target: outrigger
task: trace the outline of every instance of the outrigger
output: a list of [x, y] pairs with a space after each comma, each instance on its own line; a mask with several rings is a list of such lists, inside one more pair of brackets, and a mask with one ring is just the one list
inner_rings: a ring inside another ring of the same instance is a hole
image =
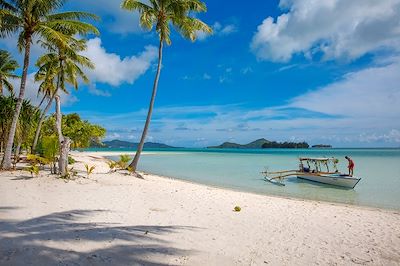
[[[283, 182], [285, 178], [292, 176], [297, 176], [297, 178], [304, 179], [316, 182], [338, 186], [348, 188], [354, 188], [361, 179], [359, 178], [340, 173], [337, 168], [339, 160], [335, 158], [313, 158], [303, 157], [299, 159], [299, 169], [295, 170], [289, 170], [273, 172], [266, 171], [262, 172], [265, 176], [265, 181], [273, 183], [282, 186], [286, 185]], [[326, 172], [325, 170], [321, 168], [326, 167]], [[332, 165], [331, 169], [328, 167]]]

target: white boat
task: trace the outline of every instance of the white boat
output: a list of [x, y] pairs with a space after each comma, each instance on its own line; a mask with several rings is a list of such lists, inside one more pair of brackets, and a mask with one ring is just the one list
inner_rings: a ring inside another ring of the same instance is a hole
[[[299, 169], [295, 170], [290, 170], [274, 172], [270, 172], [266, 171], [262, 173], [265, 175], [265, 180], [279, 185], [284, 185], [284, 179], [290, 176], [297, 176], [297, 178], [303, 179], [315, 182], [348, 188], [354, 188], [362, 178], [355, 177], [340, 173], [337, 168], [338, 159], [334, 158], [299, 158]], [[327, 171], [322, 170], [323, 167], [325, 167]]]
[[303, 179], [316, 182], [337, 186], [349, 188], [354, 188], [360, 180], [360, 178], [355, 177], [351, 177], [347, 175], [337, 173], [331, 174], [320, 174], [304, 173], [298, 172], [297, 174], [297, 178]]

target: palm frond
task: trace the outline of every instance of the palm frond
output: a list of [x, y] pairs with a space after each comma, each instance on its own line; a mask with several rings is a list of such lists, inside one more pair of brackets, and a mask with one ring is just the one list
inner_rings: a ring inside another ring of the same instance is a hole
[[63, 33], [70, 36], [77, 34], [85, 35], [89, 34], [93, 34], [98, 35], [100, 34], [99, 30], [94, 26], [92, 24], [80, 21], [72, 20], [50, 20], [52, 21], [47, 21], [44, 23], [42, 23], [42, 25], [52, 29], [52, 30]]
[[205, 3], [200, 0], [147, 0], [149, 4], [136, 0], [123, 0], [121, 6], [124, 9], [132, 11], [138, 11], [140, 15], [140, 26], [147, 29], [152, 29], [154, 24], [156, 31], [159, 35], [160, 40], [169, 45], [171, 44], [170, 33], [171, 32], [170, 28], [171, 24], [182, 34], [182, 36], [193, 41], [196, 40], [197, 32], [202, 31], [212, 35], [212, 28], [199, 19], [193, 17], [193, 13], [198, 12], [204, 12], [208, 10]]
[[61, 20], [75, 20], [77, 21], [86, 19], [91, 20], [97, 21], [101, 19], [98, 16], [91, 13], [85, 12], [73, 11], [69, 11], [67, 12], [62, 12], [54, 14], [48, 15], [47, 18], [48, 21]]
[[174, 25], [178, 28], [179, 32], [186, 38], [192, 40], [190, 41], [195, 41], [197, 36], [198, 31], [203, 32], [204, 32], [208, 34], [212, 34], [212, 28], [210, 27], [202, 21], [196, 18], [186, 17], [182, 18], [178, 18], [177, 20], [173, 20]]
[[12, 84], [6, 79], [2, 79], [1, 81], [0, 79], [0, 82], [2, 82], [4, 86], [9, 92], [13, 92], [14, 90], [14, 88]]
[[[8, 10], [13, 12], [17, 12], [18, 9], [15, 7], [14, 3], [9, 3], [11, 2], [9, 1], [1, 0], [0, 1], [0, 8], [3, 9]], [[14, 1], [10, 1], [13, 2], [16, 2]]]
[[19, 28], [21, 28], [24, 22], [23, 21], [18, 15], [13, 12], [8, 10], [3, 9], [1, 10], [0, 11], [0, 37], [5, 37], [9, 36], [18, 31]]
[[124, 9], [131, 11], [139, 11], [140, 13], [143, 12], [151, 10], [154, 10], [154, 7], [152, 7], [146, 4], [136, 0], [124, 0], [121, 5], [121, 8]]

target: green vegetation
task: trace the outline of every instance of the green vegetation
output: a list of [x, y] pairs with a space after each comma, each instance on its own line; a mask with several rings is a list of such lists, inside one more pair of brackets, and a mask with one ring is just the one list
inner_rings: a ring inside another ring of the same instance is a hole
[[76, 161], [73, 157], [69, 156], [68, 157], [68, 164], [70, 165], [75, 163]]
[[[30, 147], [33, 137], [35, 128], [37, 124], [38, 118], [38, 111], [37, 107], [33, 106], [29, 101], [25, 100], [22, 103], [21, 114], [16, 128], [15, 143], [16, 144], [15, 151], [15, 156], [17, 161], [19, 156], [21, 148], [25, 150], [30, 151]], [[0, 151], [3, 152], [5, 148], [7, 141], [9, 133], [10, 128], [12, 123], [12, 118], [14, 113], [17, 100], [13, 95], [7, 96], [0, 95]]]
[[57, 157], [59, 153], [59, 144], [57, 140], [57, 137], [54, 135], [48, 134], [50, 135], [43, 136], [40, 143], [39, 150], [39, 154], [48, 160], [52, 174], [56, 174], [57, 172]]
[[235, 206], [234, 209], [235, 212], [240, 212], [241, 211], [241, 207], [239, 206]]
[[129, 165], [131, 158], [129, 155], [120, 155], [120, 159], [117, 161], [109, 160], [107, 163], [110, 169], [110, 172], [114, 172], [118, 170], [127, 170], [131, 172], [132, 172], [132, 170]]
[[119, 167], [119, 168], [124, 170], [127, 169], [129, 163], [131, 159], [132, 158], [128, 155], [120, 155], [120, 159], [117, 163], [117, 167]]
[[159, 38], [159, 48], [158, 65], [154, 81], [152, 93], [148, 113], [140, 141], [134, 158], [131, 164], [129, 165], [133, 172], [136, 171], [138, 162], [142, 151], [150, 123], [157, 91], [161, 69], [163, 53], [163, 44], [171, 45], [170, 33], [171, 31], [170, 27], [174, 26], [181, 35], [185, 38], [195, 41], [198, 32], [205, 32], [211, 34], [212, 30], [208, 25], [195, 17], [196, 13], [201, 12], [205, 12], [207, 9], [205, 4], [199, 0], [176, 1], [174, 0], [150, 0], [149, 2], [134, 0], [124, 0], [121, 5], [123, 9], [135, 12], [139, 12], [140, 18], [140, 26], [148, 30], [152, 30], [154, 26]]
[[0, 95], [3, 95], [3, 88], [6, 88], [11, 94], [14, 90], [13, 86], [10, 82], [9, 79], [15, 78], [19, 78], [20, 77], [15, 74], [14, 75], [15, 70], [19, 68], [19, 67], [18, 63], [14, 60], [8, 52], [4, 50], [0, 50]]
[[[72, 113], [73, 114], [63, 115], [62, 118], [62, 129], [63, 135], [71, 139], [71, 147], [75, 149], [78, 148], [85, 148], [89, 147], [92, 142], [101, 142], [101, 139], [105, 136], [106, 130], [98, 125], [92, 124], [86, 120], [82, 120], [78, 114]], [[45, 136], [55, 136], [57, 139], [57, 134], [55, 117], [54, 115], [47, 118], [44, 122], [42, 128], [42, 134]], [[39, 148], [37, 150], [41, 151]]]
[[273, 142], [266, 143], [262, 145], [262, 147], [263, 149], [268, 148], [282, 148], [305, 149], [309, 148], [309, 144], [305, 142], [281, 142], [277, 142], [273, 141]]
[[332, 145], [320, 144], [316, 144], [318, 145], [313, 145], [312, 148], [332, 148]]
[[32, 178], [35, 173], [36, 178], [38, 176], [40, 171], [39, 166], [35, 165], [32, 165], [28, 167], [27, 166], [26, 171], [27, 171], [31, 174]]
[[93, 172], [95, 168], [94, 164], [93, 166], [89, 166], [88, 164], [85, 164], [86, 174], [87, 174], [87, 178], [89, 178], [89, 177]]
[[83, 12], [76, 12], [72, 11], [56, 13], [57, 10], [62, 8], [66, 1], [54, 0], [49, 0], [45, 1], [39, 0], [21, 1], [5, 0], [1, 0], [0, 11], [0, 37], [10, 36], [16, 32], [19, 36], [16, 44], [21, 52], [24, 51], [24, 58], [20, 88], [9, 132], [2, 165], [3, 169], [10, 169], [12, 165], [11, 158], [16, 130], [25, 94], [26, 81], [30, 62], [30, 55], [32, 40], [34, 36], [40, 40], [44, 40], [59, 47], [66, 47], [73, 36], [77, 34], [82, 35], [89, 33], [98, 33], [97, 29], [86, 21], [80, 21], [89, 19], [98, 18], [93, 15]]
[[107, 162], [107, 166], [108, 165], [110, 169], [110, 173], [113, 172], [117, 171], [116, 170], [117, 162], [113, 161], [114, 160], [110, 160]]

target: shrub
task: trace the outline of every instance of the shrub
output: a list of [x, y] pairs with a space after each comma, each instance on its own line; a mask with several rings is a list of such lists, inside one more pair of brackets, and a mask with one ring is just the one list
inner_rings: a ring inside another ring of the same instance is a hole
[[120, 155], [120, 159], [117, 163], [117, 164], [119, 168], [124, 170], [127, 169], [128, 165], [128, 164], [131, 159], [129, 155]]
[[40, 164], [41, 165], [45, 165], [49, 163], [49, 162], [50, 161], [45, 158], [38, 155], [30, 154], [27, 155], [27, 160], [29, 164], [34, 165]]
[[115, 171], [115, 169], [117, 165], [117, 163], [115, 161], [109, 160], [107, 163], [110, 169], [110, 173], [111, 172]]
[[26, 168], [25, 170], [29, 172], [30, 172], [30, 173], [33, 178], [34, 173], [36, 177], [38, 176], [40, 171], [39, 166], [35, 165], [31, 165], [31, 166]]
[[239, 206], [235, 206], [234, 209], [235, 212], [240, 212], [241, 211], [241, 207]]
[[73, 157], [69, 156], [68, 157], [68, 164], [74, 164], [76, 161]]
[[89, 166], [88, 164], [85, 164], [86, 174], [87, 174], [87, 178], [89, 178], [89, 177], [93, 172], [95, 168], [94, 164], [93, 166]]

